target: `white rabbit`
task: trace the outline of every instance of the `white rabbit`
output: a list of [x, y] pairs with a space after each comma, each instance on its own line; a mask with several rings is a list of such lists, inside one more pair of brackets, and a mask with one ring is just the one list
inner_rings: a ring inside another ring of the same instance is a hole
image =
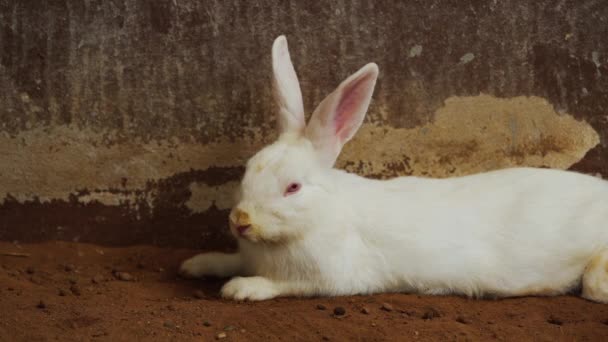
[[451, 294], [495, 297], [562, 294], [582, 284], [582, 297], [599, 302], [608, 302], [608, 183], [597, 178], [572, 172], [545, 169], [515, 168], [447, 179], [404, 177], [384, 181], [368, 179], [332, 168], [341, 149], [360, 126], [369, 105], [378, 74], [377, 65], [369, 63], [347, 79], [317, 107], [307, 126], [298, 80], [290, 59], [285, 36], [280, 36], [274, 42], [272, 54], [275, 87], [279, 108], [278, 120], [281, 134], [277, 141], [263, 149], [250, 159], [239, 192], [239, 201], [230, 214], [230, 230], [238, 240], [239, 252], [234, 254], [204, 253], [187, 260], [181, 265], [180, 274], [190, 277], [212, 276], [233, 277], [221, 290], [222, 297], [238, 300], [263, 300], [279, 296], [325, 296], [367, 294], [385, 292], [409, 292], [438, 295]]

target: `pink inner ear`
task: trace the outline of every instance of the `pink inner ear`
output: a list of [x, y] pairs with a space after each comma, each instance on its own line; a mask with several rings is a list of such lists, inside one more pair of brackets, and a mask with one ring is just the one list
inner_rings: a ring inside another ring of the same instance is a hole
[[341, 90], [340, 101], [336, 108], [336, 113], [334, 118], [335, 130], [335, 134], [338, 136], [340, 140], [344, 140], [349, 136], [350, 131], [347, 126], [351, 120], [356, 119], [353, 116], [357, 114], [364, 96], [369, 75], [366, 75], [351, 82]]

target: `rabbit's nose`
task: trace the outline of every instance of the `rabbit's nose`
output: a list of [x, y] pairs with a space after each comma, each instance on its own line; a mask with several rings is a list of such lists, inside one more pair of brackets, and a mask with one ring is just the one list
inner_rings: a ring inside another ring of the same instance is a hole
[[231, 223], [235, 226], [237, 227], [241, 227], [250, 226], [251, 224], [250, 217], [248, 213], [239, 208], [234, 208], [230, 216]]

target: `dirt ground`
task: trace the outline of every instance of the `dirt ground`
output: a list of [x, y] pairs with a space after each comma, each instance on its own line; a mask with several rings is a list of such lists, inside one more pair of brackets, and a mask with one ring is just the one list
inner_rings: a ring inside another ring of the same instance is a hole
[[[206, 341], [218, 339], [240, 341], [271, 340], [300, 341], [328, 340], [333, 341], [468, 341], [491, 340], [528, 341], [605, 341], [608, 337], [608, 305], [597, 304], [571, 296], [551, 298], [524, 298], [501, 300], [474, 300], [457, 297], [435, 297], [399, 294], [329, 298], [291, 299], [286, 298], [254, 303], [237, 303], [217, 298], [222, 280], [185, 280], [175, 276], [178, 262], [198, 251], [139, 246], [126, 248], [113, 248], [77, 243], [55, 242], [19, 245], [0, 241], [0, 341], [137, 341]], [[346, 311], [340, 315], [333, 314], [337, 306]]]

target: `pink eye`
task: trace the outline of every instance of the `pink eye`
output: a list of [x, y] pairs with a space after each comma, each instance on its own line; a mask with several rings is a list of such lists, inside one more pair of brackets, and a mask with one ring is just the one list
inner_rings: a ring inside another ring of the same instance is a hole
[[284, 194], [285, 196], [293, 194], [299, 191], [301, 187], [301, 184], [299, 183], [290, 183], [286, 189]]

